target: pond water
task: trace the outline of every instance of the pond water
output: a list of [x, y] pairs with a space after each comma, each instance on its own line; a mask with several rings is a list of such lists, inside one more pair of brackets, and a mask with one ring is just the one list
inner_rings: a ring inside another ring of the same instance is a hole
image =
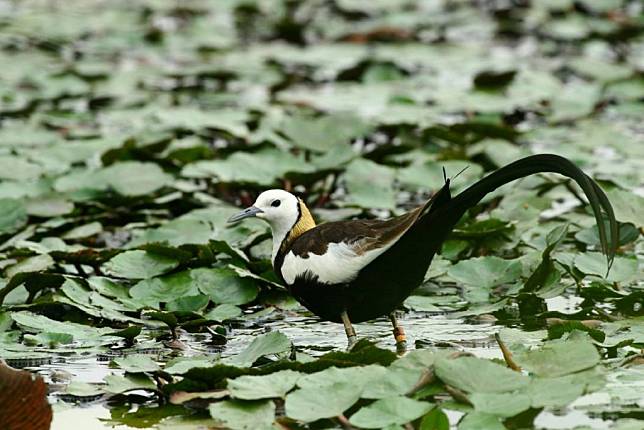
[[[139, 337], [145, 339], [136, 348], [148, 352], [155, 360], [163, 362], [177, 355], [219, 354], [223, 357], [239, 353], [259, 334], [276, 329], [283, 333], [293, 342], [298, 351], [317, 356], [332, 350], [343, 350], [347, 344], [342, 325], [322, 321], [298, 311], [275, 311], [261, 319], [231, 327], [229, 342], [223, 347], [209, 347], [207, 336], [182, 333], [180, 338], [187, 349], [169, 354], [167, 349], [155, 348], [156, 343], [151, 339], [152, 332]], [[408, 312], [400, 317], [405, 327], [410, 348], [447, 347], [473, 353], [479, 357], [503, 360], [502, 353], [494, 339], [494, 334], [504, 326], [493, 322], [475, 322], [447, 315], [418, 312]], [[54, 408], [53, 430], [65, 430], [76, 428], [87, 430], [111, 428], [120, 429], [137, 428], [113, 422], [109, 404], [102, 400], [73, 403], [63, 401], [55, 391], [49, 396]], [[53, 356], [51, 364], [26, 368], [41, 374], [48, 382], [59, 372], [69, 372], [75, 381], [99, 383], [110, 373], [123, 373], [118, 369], [109, 368], [109, 360], [104, 355], [78, 356]], [[535, 420], [535, 428], [562, 429], [583, 426], [593, 429], [608, 429], [610, 421], [591, 417], [582, 411], [569, 409], [557, 414], [543, 411]], [[354, 324], [359, 337], [367, 337], [383, 348], [394, 349], [394, 343], [389, 320], [384, 317], [368, 323]], [[549, 309], [567, 313], [575, 311], [579, 298], [572, 296], [561, 296], [548, 301]], [[450, 422], [454, 427], [463, 414], [458, 411], [446, 409]], [[133, 405], [130, 412], [134, 412], [141, 405]]]

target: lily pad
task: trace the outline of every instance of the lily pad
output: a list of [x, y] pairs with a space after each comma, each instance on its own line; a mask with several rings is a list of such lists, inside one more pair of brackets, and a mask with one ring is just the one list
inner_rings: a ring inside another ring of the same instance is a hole
[[291, 370], [285, 370], [262, 376], [242, 376], [228, 381], [227, 387], [232, 397], [245, 400], [252, 400], [268, 398], [284, 397], [295, 385], [301, 374]]
[[179, 261], [172, 258], [154, 254], [141, 250], [133, 250], [121, 253], [114, 257], [106, 263], [104, 267], [106, 272], [114, 276], [131, 279], [147, 279], [167, 272], [175, 268], [179, 265]]
[[399, 396], [380, 399], [368, 406], [364, 407], [350, 417], [350, 423], [361, 428], [381, 428], [392, 425], [401, 425], [414, 420], [422, 416], [434, 406], [429, 403], [411, 399], [403, 396]]
[[260, 401], [242, 401], [229, 400], [212, 404], [209, 408], [211, 416], [216, 420], [222, 422], [225, 426], [234, 430], [252, 430], [256, 429], [261, 430], [272, 428], [275, 412], [275, 406], [273, 402], [268, 400]]
[[514, 391], [522, 388], [528, 385], [529, 381], [528, 377], [488, 360], [481, 359], [473, 357], [463, 357], [454, 359], [444, 359], [440, 360], [435, 363], [435, 371], [437, 376], [444, 382], [466, 392], [475, 393], [505, 393]]

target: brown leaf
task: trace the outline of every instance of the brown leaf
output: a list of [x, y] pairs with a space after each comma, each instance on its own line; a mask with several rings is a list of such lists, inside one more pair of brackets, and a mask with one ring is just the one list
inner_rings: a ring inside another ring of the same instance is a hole
[[26, 371], [12, 369], [0, 360], [0, 428], [8, 430], [46, 430], [50, 428], [52, 417], [52, 410], [46, 398], [46, 385], [41, 377]]

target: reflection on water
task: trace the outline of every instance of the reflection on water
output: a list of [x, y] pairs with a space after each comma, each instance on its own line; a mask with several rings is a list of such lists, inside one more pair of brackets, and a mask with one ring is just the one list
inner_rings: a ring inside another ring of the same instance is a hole
[[[181, 333], [181, 339], [187, 348], [180, 352], [157, 348], [161, 345], [150, 337], [150, 333], [146, 333], [138, 347], [151, 352], [156, 360], [165, 361], [177, 355], [216, 354], [226, 356], [240, 352], [258, 335], [268, 331], [279, 330], [291, 340], [299, 351], [315, 356], [321, 355], [328, 351], [346, 348], [346, 339], [342, 325], [322, 321], [297, 311], [275, 311], [259, 319], [249, 319], [229, 327], [229, 343], [223, 347], [214, 347], [208, 343], [209, 335]], [[494, 335], [502, 326], [490, 322], [474, 323], [447, 315], [410, 312], [402, 316], [401, 321], [405, 326], [410, 347], [443, 347], [456, 348], [473, 353], [478, 357], [502, 359], [502, 355], [494, 340]], [[62, 402], [54, 392], [50, 397], [55, 409], [52, 430], [63, 430], [78, 428], [86, 430], [111, 428], [126, 429], [131, 428], [123, 425], [116, 426], [100, 420], [110, 420], [110, 411], [103, 401], [74, 405]], [[120, 369], [109, 369], [109, 360], [105, 356], [61, 357], [55, 356], [51, 364], [29, 369], [38, 372], [50, 383], [52, 374], [62, 371], [70, 373], [74, 381], [95, 383], [100, 382], [110, 373], [120, 373]], [[536, 428], [564, 429], [582, 425], [592, 429], [607, 429], [609, 422], [590, 417], [582, 411], [569, 409], [559, 415], [549, 412], [542, 412], [535, 421]], [[381, 318], [375, 321], [354, 325], [359, 336], [370, 338], [383, 348], [395, 349], [389, 318]], [[550, 309], [565, 312], [573, 312], [577, 304], [574, 298], [558, 298], [548, 303]], [[455, 426], [463, 413], [447, 410], [451, 425]]]

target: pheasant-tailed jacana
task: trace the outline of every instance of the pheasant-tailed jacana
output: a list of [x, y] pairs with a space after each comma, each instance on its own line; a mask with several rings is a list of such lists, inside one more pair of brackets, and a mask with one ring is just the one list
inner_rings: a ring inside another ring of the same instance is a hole
[[[228, 222], [235, 222], [252, 216], [266, 220], [271, 226], [273, 237], [272, 261], [275, 272], [296, 299], [312, 312], [325, 320], [343, 322], [350, 346], [356, 341], [356, 335], [351, 323], [369, 320], [388, 314], [393, 324], [397, 346], [403, 350], [405, 341], [403, 329], [397, 322], [393, 312], [423, 280], [434, 255], [466, 210], [474, 206], [488, 193], [511, 181], [539, 172], [555, 172], [575, 180], [584, 192], [597, 221], [602, 249], [607, 258], [610, 269], [618, 241], [618, 226], [611, 206], [605, 194], [593, 180], [567, 159], [556, 155], [541, 154], [523, 158], [493, 172], [454, 197], [450, 193], [450, 180], [446, 178], [443, 187], [425, 204], [405, 214], [386, 220], [352, 220], [332, 222], [317, 225], [302, 200], [285, 190], [269, 190], [260, 194], [254, 205], [231, 217]], [[602, 217], [602, 210], [608, 218], [608, 231]]]

